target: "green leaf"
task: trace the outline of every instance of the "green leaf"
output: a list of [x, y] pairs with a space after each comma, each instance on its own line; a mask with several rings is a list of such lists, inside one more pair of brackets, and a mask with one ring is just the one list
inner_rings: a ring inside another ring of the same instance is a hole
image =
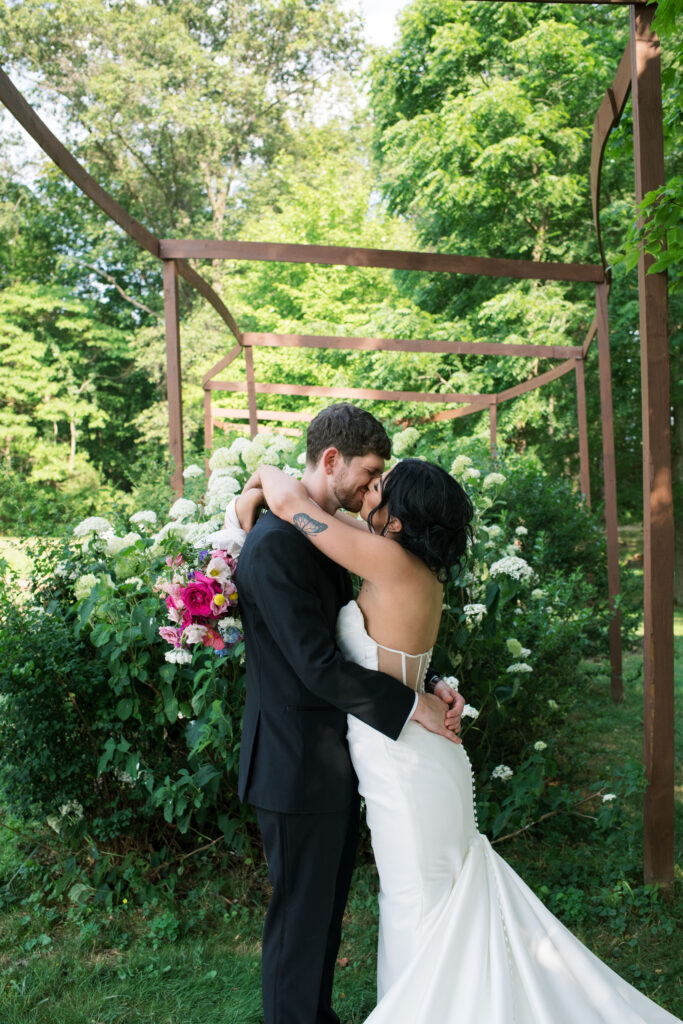
[[132, 715], [134, 704], [132, 698], [122, 698], [118, 703], [116, 709], [116, 714], [122, 721], [126, 721]]

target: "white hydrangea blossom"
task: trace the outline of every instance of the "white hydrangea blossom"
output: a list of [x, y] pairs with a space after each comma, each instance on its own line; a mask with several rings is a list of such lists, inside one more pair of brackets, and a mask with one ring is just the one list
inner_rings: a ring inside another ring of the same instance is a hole
[[485, 476], [482, 485], [484, 489], [502, 485], [505, 481], [505, 476], [498, 472], [491, 472]]
[[617, 799], [617, 794], [611, 793], [607, 793], [603, 795], [602, 800], [603, 803], [609, 803]]
[[551, 698], [546, 701], [548, 706], [551, 711], [559, 711], [559, 705], [557, 701]]
[[98, 577], [91, 573], [89, 574], [84, 574], [77, 579], [74, 585], [74, 595], [78, 601], [86, 597], [89, 596], [94, 586], [96, 586], [98, 582]]
[[525, 560], [519, 557], [508, 555], [497, 561], [492, 564], [489, 571], [492, 578], [505, 575], [520, 581], [531, 579], [534, 575], [534, 571]]
[[239, 482], [233, 476], [223, 476], [214, 478], [213, 474], [208, 487], [205, 509], [208, 514], [212, 515], [224, 512], [227, 506], [233, 498], [241, 489]]
[[541, 740], [534, 742], [534, 750], [538, 752], [542, 752], [547, 749], [547, 743]]
[[485, 524], [484, 528], [488, 534], [489, 540], [496, 540], [501, 536], [503, 532], [501, 527], [497, 524], [493, 524], [486, 526]]
[[157, 524], [157, 514], [152, 510], [141, 510], [130, 516], [130, 522], [134, 525], [148, 524], [152, 526]]
[[134, 586], [144, 586], [144, 582], [141, 578], [136, 576], [132, 576], [124, 580], [124, 584]]
[[461, 476], [466, 468], [472, 465], [472, 460], [468, 455], [460, 454], [453, 460], [450, 471], [451, 475], [458, 477]]
[[466, 704], [462, 712], [462, 718], [470, 718], [476, 720], [479, 716], [479, 710], [468, 704]]
[[306, 452], [304, 451], [297, 456], [297, 461], [299, 465], [304, 466], [305, 466], [306, 462]]
[[543, 598], [545, 594], [544, 590], [540, 588], [536, 588], [531, 591], [531, 598], [535, 600], [539, 600]]
[[114, 529], [107, 519], [95, 516], [87, 518], [76, 525], [74, 532], [74, 537], [85, 537], [91, 534], [95, 534], [101, 537], [114, 534]]
[[408, 427], [392, 437], [392, 448], [395, 455], [400, 457], [413, 448], [418, 441], [420, 437], [419, 431], [414, 427]]
[[283, 468], [284, 473], [294, 478], [301, 480], [303, 475], [302, 471], [296, 468], [286, 464]]
[[469, 467], [464, 470], [462, 474], [462, 479], [466, 481], [467, 480], [475, 480], [481, 478], [481, 471], [475, 468]]
[[468, 623], [473, 623], [480, 624], [487, 611], [485, 604], [475, 603], [464, 605], [463, 611], [467, 619]]
[[184, 519], [194, 514], [197, 510], [197, 506], [195, 502], [184, 498], [179, 498], [173, 504], [169, 512], [169, 516], [173, 519]]
[[202, 476], [204, 472], [201, 467], [196, 464], [190, 464], [184, 469], [183, 474], [184, 479], [190, 479], [197, 478]]
[[518, 537], [527, 536], [528, 534], [528, 530], [525, 526], [521, 525], [515, 529], [515, 533]]
[[522, 650], [523, 649], [521, 643], [517, 639], [513, 638], [508, 638], [505, 642], [508, 650], [513, 657], [519, 658]]
[[[211, 471], [233, 467], [239, 460], [239, 451], [233, 451], [235, 442], [231, 448], [224, 447], [220, 447], [213, 452], [209, 460], [209, 467]], [[248, 444], [248, 441], [244, 438], [237, 439]]]
[[141, 539], [140, 534], [132, 532], [123, 537], [113, 536], [106, 538], [105, 545], [105, 551], [110, 556], [114, 556], [134, 544]]
[[533, 671], [532, 667], [528, 663], [524, 662], [517, 662], [512, 664], [507, 668], [506, 672], [517, 674], [532, 673]]
[[243, 451], [249, 448], [252, 442], [249, 438], [242, 436], [235, 439], [231, 444], [229, 449], [226, 449], [233, 460], [238, 459]]
[[499, 779], [503, 781], [506, 781], [513, 777], [514, 773], [510, 767], [504, 764], [500, 764], [494, 768], [491, 774], [491, 779]]

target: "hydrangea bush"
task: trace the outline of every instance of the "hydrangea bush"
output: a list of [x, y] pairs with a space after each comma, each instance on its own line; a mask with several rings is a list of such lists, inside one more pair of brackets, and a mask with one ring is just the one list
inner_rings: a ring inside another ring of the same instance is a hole
[[[80, 871], [79, 898], [113, 899], [124, 891], [135, 871], [164, 873], [190, 851], [221, 840], [238, 855], [249, 850], [251, 813], [236, 798], [240, 726], [244, 695], [244, 648], [229, 551], [223, 546], [220, 530], [226, 505], [259, 463], [271, 463], [300, 477], [301, 454], [289, 439], [263, 434], [253, 441], [241, 437], [210, 455], [208, 484], [200, 465], [185, 469], [186, 494], [163, 516], [160, 509], [139, 509], [124, 522], [94, 515], [77, 524], [63, 543], [34, 552], [35, 573], [29, 583], [7, 577], [0, 603], [0, 781], [8, 804], [20, 818], [44, 823], [45, 832], [70, 852]], [[465, 573], [449, 585], [435, 663], [444, 676], [456, 676], [469, 703], [464, 716], [465, 741], [477, 776], [480, 825], [494, 835], [523, 821], [543, 806], [552, 759], [552, 726], [580, 690], [579, 661], [588, 649], [588, 624], [605, 618], [594, 566], [592, 580], [578, 562], [553, 565], [548, 545], [529, 511], [508, 501], [506, 467], [489, 467], [450, 453], [450, 471], [468, 488], [476, 508], [475, 541]], [[422, 454], [416, 430], [399, 434], [398, 451]]]

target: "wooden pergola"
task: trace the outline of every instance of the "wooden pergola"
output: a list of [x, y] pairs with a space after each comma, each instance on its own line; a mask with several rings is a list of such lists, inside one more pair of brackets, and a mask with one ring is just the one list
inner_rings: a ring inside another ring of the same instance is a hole
[[[445, 420], [488, 410], [492, 449], [497, 441], [497, 406], [573, 371], [576, 387], [581, 491], [590, 500], [584, 363], [596, 336], [599, 362], [609, 593], [613, 613], [610, 625], [611, 693], [616, 701], [622, 697], [617, 508], [608, 313], [609, 276], [600, 234], [600, 172], [605, 146], [631, 92], [633, 105], [636, 200], [664, 183], [660, 55], [658, 40], [650, 28], [655, 9], [638, 0], [556, 0], [573, 3], [622, 3], [630, 9], [630, 42], [595, 117], [590, 171], [593, 212], [602, 262], [598, 264], [549, 263], [419, 252], [216, 240], [159, 240], [109, 196], [56, 138], [0, 68], [0, 99], [44, 151], [103, 211], [145, 249], [163, 261], [170, 449], [174, 462], [173, 491], [182, 493], [183, 441], [178, 277], [184, 278], [214, 307], [236, 341], [228, 353], [204, 375], [206, 444], [210, 448], [215, 420], [246, 418], [254, 436], [260, 420], [305, 422], [311, 414], [259, 409], [257, 396], [269, 394], [459, 405], [428, 416], [432, 420]], [[219, 259], [309, 263], [584, 283], [594, 288], [595, 315], [582, 346], [554, 346], [353, 337], [331, 337], [242, 332], [218, 294], [186, 260]], [[673, 614], [674, 541], [670, 443], [670, 385], [666, 274], [647, 274], [653, 258], [642, 254], [638, 266], [639, 282], [643, 428], [644, 532], [644, 758], [648, 783], [644, 801], [644, 869], [646, 881], [667, 886], [673, 882], [674, 847]], [[254, 349], [285, 346], [302, 348], [519, 356], [557, 360], [556, 367], [497, 394], [428, 393], [261, 383], [255, 378]], [[212, 393], [218, 391], [247, 394], [247, 410], [212, 408]], [[244, 359], [246, 380], [224, 382], [216, 377], [239, 357]]]

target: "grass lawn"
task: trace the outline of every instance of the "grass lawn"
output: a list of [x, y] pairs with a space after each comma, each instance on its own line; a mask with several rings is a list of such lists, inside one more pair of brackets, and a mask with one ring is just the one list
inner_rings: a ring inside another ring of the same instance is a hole
[[[114, 910], [83, 908], [42, 909], [39, 902], [16, 901], [32, 851], [0, 827], [0, 974], [0, 1024], [256, 1024], [261, 1023], [259, 938], [265, 901], [262, 874], [247, 876], [244, 869], [214, 889], [208, 886], [188, 908], [171, 904], [145, 908], [120, 906]], [[643, 889], [640, 832], [641, 797], [636, 793], [625, 805], [623, 825], [604, 841], [579, 819], [564, 815], [496, 848], [579, 937], [614, 969], [677, 1015], [683, 1017], [682, 871], [678, 868], [676, 892], [665, 897]], [[642, 654], [636, 649], [625, 654], [625, 700], [617, 707], [610, 702], [607, 663], [590, 663], [584, 693], [558, 731], [559, 744], [575, 773], [570, 782], [577, 787], [601, 780], [608, 786], [629, 759], [640, 760], [642, 749]], [[357, 872], [347, 913], [335, 991], [336, 1008], [344, 1024], [360, 1024], [373, 1007], [376, 933], [376, 872], [367, 862]], [[683, 703], [683, 613], [677, 613], [675, 631], [677, 707]], [[676, 781], [678, 861], [683, 844], [683, 781], [679, 759]], [[676, 740], [680, 752], [683, 730], [679, 714]], [[457, 984], [454, 970], [454, 999], [457, 1003]]]

